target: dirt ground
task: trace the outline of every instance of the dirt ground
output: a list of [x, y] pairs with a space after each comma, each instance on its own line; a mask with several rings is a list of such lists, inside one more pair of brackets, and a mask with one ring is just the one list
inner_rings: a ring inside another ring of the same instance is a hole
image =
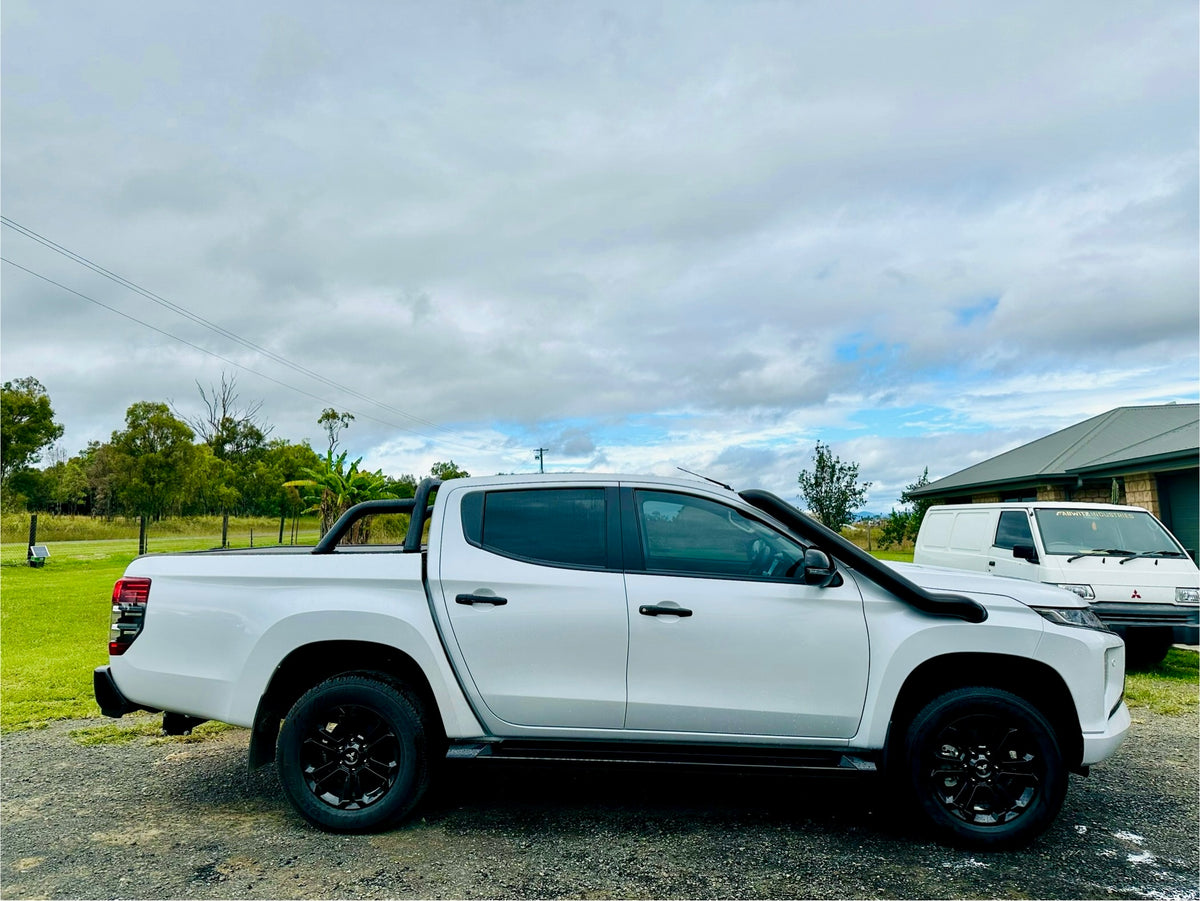
[[0, 893], [5, 898], [553, 898], [557, 897], [696, 898], [895, 898], [976, 897], [1200, 899], [1198, 717], [1166, 717], [1135, 710], [1135, 727], [1119, 755], [1084, 778], [1072, 777], [1065, 809], [1048, 833], [1027, 849], [997, 854], [967, 853], [934, 843], [893, 810], [877, 777], [823, 778], [664, 768], [541, 766], [465, 761], [449, 764], [412, 821], [389, 833], [335, 837], [302, 822], [282, 797], [273, 768], [247, 773], [245, 731], [223, 732], [193, 745], [144, 737], [128, 744], [81, 747], [69, 734], [101, 720], [77, 721], [5, 736], [0, 747]]

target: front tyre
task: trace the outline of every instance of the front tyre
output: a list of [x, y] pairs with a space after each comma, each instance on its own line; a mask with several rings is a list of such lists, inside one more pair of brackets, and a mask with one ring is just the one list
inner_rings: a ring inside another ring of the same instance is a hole
[[342, 832], [375, 831], [393, 824], [410, 813], [424, 792], [429, 778], [425, 731], [415, 704], [396, 686], [369, 676], [350, 675], [332, 678], [315, 686], [298, 700], [287, 715], [278, 737], [277, 756], [280, 781], [287, 796], [300, 814], [319, 828]]
[[978, 687], [953, 690], [931, 701], [912, 721], [905, 739], [905, 772], [907, 787], [919, 809], [942, 837], [956, 844], [983, 849], [997, 849], [1025, 845], [1044, 830], [1061, 809], [1067, 785], [1067, 773], [1054, 729], [1036, 707], [1017, 695], [996, 688]]

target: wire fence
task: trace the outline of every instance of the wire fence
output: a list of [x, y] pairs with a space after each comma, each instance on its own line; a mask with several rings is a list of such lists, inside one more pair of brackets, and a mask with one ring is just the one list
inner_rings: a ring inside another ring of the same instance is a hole
[[3, 541], [0, 545], [0, 563], [7, 565], [29, 562], [31, 546], [44, 547], [49, 553], [48, 561], [67, 559], [96, 559], [152, 553], [290, 545], [313, 545], [321, 538], [318, 522], [310, 517], [274, 521], [261, 517], [247, 519], [215, 517], [178, 518], [156, 522], [136, 519], [107, 522], [86, 517], [57, 517], [44, 514], [5, 515]]

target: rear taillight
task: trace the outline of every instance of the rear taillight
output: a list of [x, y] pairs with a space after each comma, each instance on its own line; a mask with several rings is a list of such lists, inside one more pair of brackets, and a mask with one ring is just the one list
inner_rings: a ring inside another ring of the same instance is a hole
[[123, 654], [133, 642], [143, 627], [151, 580], [147, 578], [122, 578], [115, 583], [112, 595], [112, 606], [109, 654], [115, 656]]

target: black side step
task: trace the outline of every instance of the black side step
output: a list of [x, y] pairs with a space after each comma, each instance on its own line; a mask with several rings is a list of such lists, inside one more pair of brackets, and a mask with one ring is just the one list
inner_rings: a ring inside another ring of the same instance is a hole
[[680, 765], [770, 769], [875, 772], [878, 766], [869, 751], [852, 754], [837, 749], [799, 749], [787, 747], [770, 747], [703, 745], [670, 745], [649, 743], [539, 742], [505, 740], [493, 742], [463, 742], [451, 744], [445, 756], [449, 759], [480, 759], [522, 761], [564, 761], [612, 764], [655, 763]]

